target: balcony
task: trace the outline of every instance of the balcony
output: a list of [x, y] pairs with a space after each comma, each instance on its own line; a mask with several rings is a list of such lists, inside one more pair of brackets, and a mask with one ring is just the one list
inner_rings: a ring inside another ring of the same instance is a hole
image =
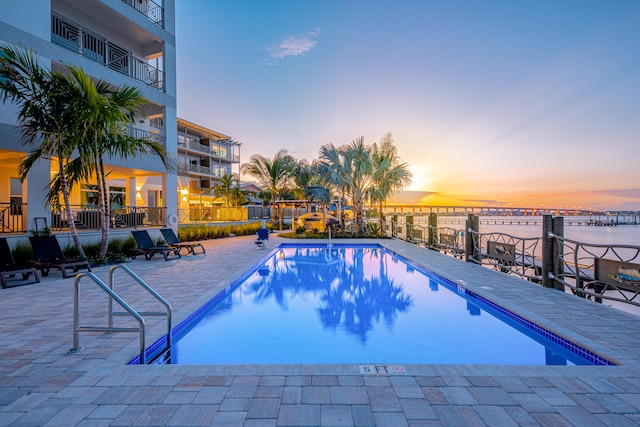
[[211, 170], [209, 166], [203, 166], [195, 164], [187, 163], [177, 163], [177, 169], [178, 175], [185, 176], [190, 176], [193, 174], [198, 174], [203, 175], [210, 176], [214, 175]]
[[127, 126], [127, 134], [133, 138], [138, 139], [146, 139], [160, 143], [164, 146], [164, 136], [157, 134], [138, 128], [131, 126]]
[[164, 28], [164, 10], [161, 6], [150, 0], [146, 0], [142, 1], [138, 0], [122, 0], [123, 2], [142, 14], [152, 22], [162, 28]]
[[210, 149], [209, 146], [201, 144], [198, 139], [193, 141], [189, 141], [188, 146], [189, 149], [195, 151], [208, 154], [210, 153]]
[[120, 73], [128, 76], [160, 91], [164, 91], [164, 76], [162, 71], [141, 59], [134, 56], [128, 51], [78, 25], [52, 13], [52, 33], [51, 38], [52, 42], [75, 52]]

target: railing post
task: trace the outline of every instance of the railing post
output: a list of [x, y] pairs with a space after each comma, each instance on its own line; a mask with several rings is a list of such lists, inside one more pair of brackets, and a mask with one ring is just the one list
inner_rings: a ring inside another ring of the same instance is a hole
[[412, 215], [408, 215], [407, 217], [406, 215], [406, 233], [405, 233], [407, 241], [412, 242], [414, 241], [413, 235], [414, 231], [413, 224], [414, 226], [414, 218]]
[[83, 56], [84, 40], [83, 34], [83, 30], [82, 28], [78, 28], [78, 33], [77, 38], [78, 38], [77, 42], [78, 46], [78, 53]]
[[542, 277], [542, 286], [549, 288], [554, 287], [553, 282], [549, 277], [549, 273], [553, 273], [555, 260], [553, 254], [554, 239], [548, 236], [553, 231], [552, 224], [553, 223], [551, 215], [543, 215], [542, 224], [542, 269], [541, 273]]
[[[554, 244], [552, 245], [553, 251], [553, 264], [554, 262], [553, 272], [554, 276], [561, 279], [564, 279], [564, 246], [562, 241], [556, 239]], [[556, 235], [562, 238], [564, 237], [564, 217], [556, 217], [552, 219], [552, 232]], [[553, 283], [554, 287], [559, 290], [564, 291], [564, 285], [560, 282], [554, 279]], [[576, 281], [580, 281], [578, 277]]]
[[391, 234], [392, 239], [397, 237], [397, 227], [398, 217], [395, 213], [394, 215], [392, 215]]
[[429, 220], [428, 225], [429, 223], [428, 236], [428, 247], [435, 250], [437, 246], [437, 230], [438, 224], [437, 213], [433, 212], [429, 214]]
[[482, 260], [482, 255], [480, 250], [477, 246], [477, 234], [475, 234], [479, 232], [479, 216], [472, 214], [468, 214], [468, 219], [466, 220], [465, 235], [465, 261], [470, 262], [474, 261], [481, 262]]

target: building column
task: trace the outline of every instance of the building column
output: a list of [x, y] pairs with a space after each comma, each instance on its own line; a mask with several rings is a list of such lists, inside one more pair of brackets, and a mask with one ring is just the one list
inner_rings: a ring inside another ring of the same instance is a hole
[[[163, 202], [166, 209], [166, 220], [169, 224], [172, 217], [178, 218], [178, 205], [179, 201], [178, 186], [178, 177], [175, 163], [173, 169], [164, 174], [162, 179], [163, 197]], [[177, 118], [176, 109], [165, 105], [163, 114], [165, 138], [165, 146], [170, 158], [177, 158]]]
[[138, 198], [139, 197], [139, 193], [136, 181], [136, 177], [128, 177], [128, 183], [127, 198], [126, 205], [132, 207], [136, 207]]
[[35, 218], [40, 217], [46, 218], [47, 227], [52, 227], [51, 220], [51, 214], [46, 204], [47, 194], [50, 182], [50, 160], [41, 159], [34, 164], [28, 173], [26, 182], [27, 186], [26, 198], [27, 202], [27, 214], [25, 217], [26, 223], [24, 226], [26, 230], [35, 230]]

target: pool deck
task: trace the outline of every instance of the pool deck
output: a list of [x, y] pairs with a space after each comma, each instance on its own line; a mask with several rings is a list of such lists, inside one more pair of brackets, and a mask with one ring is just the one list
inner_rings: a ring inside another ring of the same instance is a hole
[[[374, 241], [561, 335], [619, 364], [615, 366], [570, 366], [405, 365], [407, 374], [361, 374], [359, 365], [199, 365], [130, 366], [125, 364], [139, 353], [139, 335], [135, 333], [80, 333], [80, 343], [85, 349], [70, 355], [67, 351], [72, 345], [73, 279], [65, 279], [55, 270], [39, 284], [0, 290], [0, 425], [25, 426], [433, 426], [640, 426], [640, 317], [548, 289], [397, 240]], [[148, 261], [140, 256], [126, 265], [164, 296], [174, 308], [174, 326], [265, 256], [269, 250], [255, 250], [252, 236], [205, 241], [206, 254], [165, 261], [159, 255]], [[86, 277], [82, 283], [82, 325], [106, 326], [106, 298]], [[159, 306], [130, 287], [125, 275], [118, 272], [116, 287], [137, 310], [157, 310]], [[166, 324], [163, 318], [152, 318], [148, 323], [147, 345], [165, 334]], [[106, 281], [109, 267], [94, 268], [94, 274]], [[272, 235], [268, 248], [273, 248], [286, 240]]]

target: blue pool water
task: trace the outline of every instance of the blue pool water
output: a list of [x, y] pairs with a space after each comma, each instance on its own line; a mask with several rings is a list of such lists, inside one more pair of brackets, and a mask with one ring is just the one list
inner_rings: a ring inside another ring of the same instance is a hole
[[325, 246], [283, 245], [271, 252], [266, 260], [212, 300], [174, 330], [174, 343], [168, 364], [306, 364], [339, 363], [557, 365], [609, 364], [609, 362], [544, 330], [481, 298], [377, 245], [335, 245], [329, 250]]

